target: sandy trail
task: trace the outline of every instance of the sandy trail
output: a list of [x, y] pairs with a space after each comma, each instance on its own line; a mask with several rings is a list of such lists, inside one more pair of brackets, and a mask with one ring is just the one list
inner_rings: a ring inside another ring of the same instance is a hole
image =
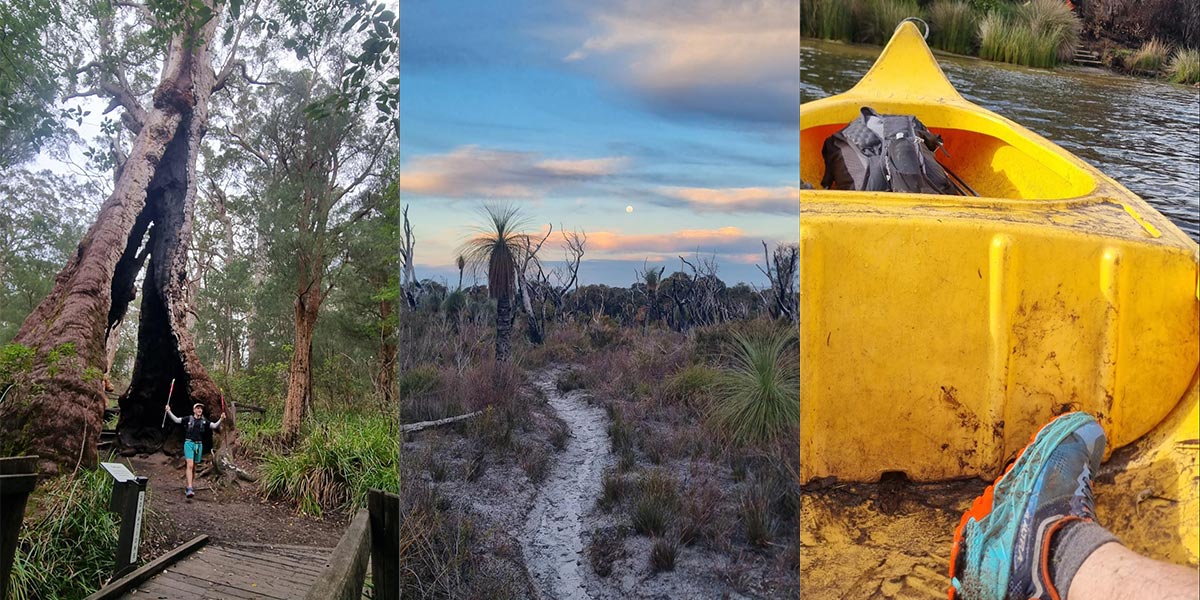
[[534, 385], [545, 393], [549, 403], [568, 426], [571, 434], [563, 451], [557, 455], [557, 462], [543, 484], [525, 523], [522, 545], [527, 568], [541, 598], [587, 599], [593, 597], [588, 593], [586, 583], [591, 569], [584, 552], [584, 515], [592, 509], [600, 493], [603, 469], [612, 462], [606, 429], [607, 418], [602, 408], [587, 405], [583, 392], [575, 391], [564, 394], [557, 389], [555, 382], [561, 370], [551, 368], [534, 375]]

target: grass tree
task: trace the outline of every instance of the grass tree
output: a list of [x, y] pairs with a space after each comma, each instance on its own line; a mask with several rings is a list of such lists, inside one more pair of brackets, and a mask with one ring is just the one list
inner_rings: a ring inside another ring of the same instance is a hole
[[486, 225], [476, 229], [477, 234], [464, 244], [461, 253], [467, 264], [478, 270], [487, 267], [489, 296], [497, 301], [496, 323], [495, 356], [497, 362], [508, 361], [511, 349], [511, 336], [514, 314], [514, 297], [516, 289], [516, 269], [519, 258], [527, 244], [528, 236], [521, 231], [524, 224], [516, 207], [488, 205], [483, 208]]
[[799, 368], [797, 347], [798, 337], [793, 328], [778, 328], [766, 333], [734, 333], [727, 358], [728, 366], [723, 370], [717, 386], [717, 401], [711, 406], [710, 418], [713, 425], [736, 444], [743, 445], [766, 443], [799, 422]]

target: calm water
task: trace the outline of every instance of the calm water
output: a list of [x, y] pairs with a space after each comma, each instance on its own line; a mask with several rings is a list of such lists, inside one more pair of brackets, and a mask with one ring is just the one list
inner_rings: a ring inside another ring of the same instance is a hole
[[[938, 56], [942, 68], [963, 97], [1015, 121], [1057, 143], [1125, 185], [1171, 219], [1194, 239], [1200, 241], [1200, 89], [1112, 75], [1062, 69], [1055, 71], [1024, 68], [983, 61]], [[803, 39], [801, 50], [801, 102], [806, 102], [839, 93], [852, 87], [871, 66], [881, 49]]]

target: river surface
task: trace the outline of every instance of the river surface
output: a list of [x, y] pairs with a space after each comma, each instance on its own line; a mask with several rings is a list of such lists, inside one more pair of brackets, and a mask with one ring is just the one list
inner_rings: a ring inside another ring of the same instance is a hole
[[[967, 58], [937, 56], [944, 72], [963, 96], [1042, 135], [1100, 169], [1149, 202], [1194, 239], [1200, 242], [1200, 91], [1196, 88], [1069, 67], [1053, 70], [1033, 69]], [[866, 73], [882, 49], [878, 47], [849, 45], [805, 39], [801, 44], [801, 103], [846, 91]]]

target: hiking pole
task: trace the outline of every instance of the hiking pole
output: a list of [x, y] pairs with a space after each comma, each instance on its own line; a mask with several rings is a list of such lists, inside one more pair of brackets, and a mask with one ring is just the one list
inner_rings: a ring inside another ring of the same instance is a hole
[[[168, 407], [173, 392], [173, 388], [175, 379], [173, 378], [170, 384], [168, 396]], [[162, 423], [159, 428], [165, 427], [165, 423], [167, 412], [165, 409], [164, 412]]]

